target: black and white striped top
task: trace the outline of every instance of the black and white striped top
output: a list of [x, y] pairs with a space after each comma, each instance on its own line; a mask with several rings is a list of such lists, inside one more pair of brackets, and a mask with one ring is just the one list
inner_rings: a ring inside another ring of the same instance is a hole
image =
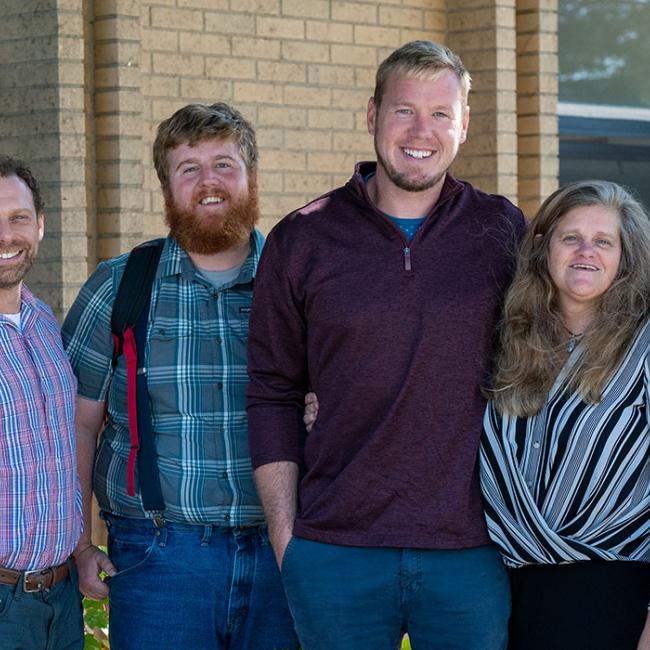
[[[563, 372], [559, 376], [539, 414], [528, 418], [500, 416], [491, 402], [486, 410], [480, 457], [482, 487], [489, 535], [500, 548], [506, 564], [515, 567], [533, 563], [553, 564], [593, 559], [650, 561], [650, 324], [648, 320], [637, 334], [621, 366], [607, 386], [600, 404], [588, 405], [577, 395], [563, 392]], [[567, 365], [574, 363], [581, 350], [579, 345], [568, 359]]]

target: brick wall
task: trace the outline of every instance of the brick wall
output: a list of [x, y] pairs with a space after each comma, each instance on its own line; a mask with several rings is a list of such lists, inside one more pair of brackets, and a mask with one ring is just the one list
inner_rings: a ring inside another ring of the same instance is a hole
[[89, 64], [92, 70], [95, 166], [96, 226], [96, 255], [99, 260], [111, 257], [131, 248], [143, 239], [143, 168], [150, 163], [143, 149], [142, 72], [140, 63], [142, 31], [140, 21], [140, 3], [136, 0], [96, 0], [93, 4], [93, 57]]
[[39, 261], [30, 273], [29, 281], [60, 317], [73, 298], [86, 275], [87, 243], [87, 152], [85, 106], [84, 29], [86, 24], [81, 0], [3, 0], [0, 12], [0, 152], [22, 158], [29, 164], [40, 181], [46, 206], [46, 235], [40, 249]]
[[557, 50], [557, 0], [517, 0], [517, 74], [518, 182], [519, 203], [526, 216], [532, 218], [543, 199], [557, 188], [559, 169], [557, 111], [558, 73]]
[[556, 72], [556, 0], [370, 0], [363, 2], [328, 0], [2, 0], [0, 12], [0, 152], [24, 157], [42, 182], [46, 205], [46, 237], [29, 283], [62, 317], [97, 260], [116, 255], [144, 239], [163, 233], [161, 196], [150, 156], [156, 124], [187, 102], [230, 101], [256, 125], [260, 150], [261, 227], [265, 232], [283, 215], [326, 190], [346, 181], [356, 160], [375, 157], [366, 127], [366, 103], [372, 92], [377, 65], [395, 46], [420, 37], [445, 42], [462, 56], [474, 79], [469, 138], [453, 171], [488, 191], [502, 193], [519, 202], [529, 217], [557, 182]]
[[484, 190], [504, 194], [520, 206], [528, 218], [532, 218], [542, 199], [557, 187], [558, 166], [557, 95], [557, 0], [457, 0], [449, 3], [447, 44], [461, 54], [473, 77], [473, 92], [470, 100], [471, 116], [469, 137], [454, 168], [457, 175], [470, 179]]
[[460, 53], [474, 78], [469, 139], [462, 149], [453, 171], [488, 191], [499, 192], [521, 203], [529, 217], [557, 181], [556, 74], [556, 0], [250, 0], [4, 0], [0, 8], [0, 150], [25, 157], [43, 182], [47, 204], [47, 236], [30, 282], [61, 316], [98, 260], [115, 255], [144, 239], [164, 233], [161, 198], [150, 154], [156, 125], [184, 103], [224, 100], [237, 106], [256, 126], [261, 155], [260, 166], [261, 229], [266, 232], [284, 214], [347, 179], [356, 160], [375, 157], [364, 114], [378, 63], [399, 44], [419, 37], [440, 40]]
[[366, 130], [365, 108], [373, 87], [377, 64], [394, 48], [417, 37], [444, 40], [446, 27], [445, 0], [409, 0], [401, 4], [386, 2], [344, 2], [333, 0], [184, 0], [180, 8], [172, 2], [142, 2], [142, 39], [143, 113], [145, 164], [145, 231], [149, 236], [162, 232], [160, 191], [151, 160], [150, 149], [157, 124], [186, 102], [226, 100], [239, 108], [256, 127], [260, 151], [260, 199], [263, 231], [267, 231], [280, 217], [319, 194], [347, 180], [356, 160], [374, 157], [371, 139]]
[[449, 27], [447, 43], [452, 49], [460, 54], [473, 79], [473, 91], [470, 97], [470, 125], [468, 139], [453, 170], [459, 177], [470, 179], [483, 190], [508, 196], [513, 201], [517, 202], [516, 79], [516, 63], [515, 0], [458, 0], [450, 3], [448, 15]]

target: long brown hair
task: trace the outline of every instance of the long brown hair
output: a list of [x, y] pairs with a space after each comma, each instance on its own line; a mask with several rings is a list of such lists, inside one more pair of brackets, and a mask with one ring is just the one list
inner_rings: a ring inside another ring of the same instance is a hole
[[506, 296], [493, 384], [486, 392], [501, 413], [524, 417], [539, 412], [553, 383], [567, 358], [567, 332], [560, 317], [557, 292], [549, 273], [549, 244], [558, 222], [569, 211], [577, 207], [595, 205], [611, 208], [619, 215], [622, 254], [617, 274], [612, 284], [600, 300], [595, 318], [588, 327], [581, 342], [581, 354], [566, 378], [569, 389], [578, 391], [584, 400], [591, 403], [599, 402], [607, 381], [616, 370], [641, 322], [647, 317], [650, 306], [650, 219], [644, 209], [625, 189], [614, 183], [603, 181], [580, 181], [568, 185], [551, 194], [541, 206], [521, 244], [515, 278]]

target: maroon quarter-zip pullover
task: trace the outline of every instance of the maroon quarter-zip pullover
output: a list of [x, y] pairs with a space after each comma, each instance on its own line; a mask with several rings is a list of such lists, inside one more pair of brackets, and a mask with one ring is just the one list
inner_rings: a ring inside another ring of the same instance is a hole
[[[465, 548], [488, 543], [478, 482], [477, 453], [485, 402], [479, 390], [489, 373], [493, 342], [504, 291], [512, 276], [517, 244], [526, 226], [522, 213], [503, 197], [488, 195], [447, 175], [440, 198], [409, 245], [401, 232], [369, 201], [364, 178], [374, 170], [373, 163], [361, 163], [349, 183], [319, 198], [283, 219], [269, 235], [258, 270], [250, 322], [248, 407], [251, 455], [255, 467], [279, 460], [305, 464], [299, 487], [299, 510], [293, 533], [313, 540], [344, 545], [437, 548]], [[300, 436], [304, 393], [315, 390], [321, 403], [317, 421], [302, 447]]]

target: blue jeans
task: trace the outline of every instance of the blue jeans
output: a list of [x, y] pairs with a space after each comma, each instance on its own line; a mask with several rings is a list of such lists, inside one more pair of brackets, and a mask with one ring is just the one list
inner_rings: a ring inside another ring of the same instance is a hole
[[119, 572], [109, 580], [110, 623], [109, 628], [111, 650], [143, 650], [149, 648], [160, 650], [212, 650], [216, 649], [295, 650], [298, 644], [273, 553], [264, 528], [227, 528], [169, 523], [159, 530], [147, 519], [127, 519], [104, 515], [108, 530], [109, 556]]
[[403, 634], [408, 632], [413, 650], [505, 650], [507, 642], [507, 627], [510, 610], [510, 593], [507, 573], [495, 548], [491, 546], [460, 550], [432, 550], [348, 547], [321, 543], [294, 537], [287, 548], [282, 562], [282, 577], [303, 650], [330, 650], [338, 648], [349, 650], [391, 650], [398, 648]]
[[81, 601], [75, 569], [70, 564], [70, 575], [48, 591], [29, 593], [25, 593], [22, 578], [16, 586], [0, 585], [0, 649], [5, 650], [81, 650], [84, 645], [83, 619]]

